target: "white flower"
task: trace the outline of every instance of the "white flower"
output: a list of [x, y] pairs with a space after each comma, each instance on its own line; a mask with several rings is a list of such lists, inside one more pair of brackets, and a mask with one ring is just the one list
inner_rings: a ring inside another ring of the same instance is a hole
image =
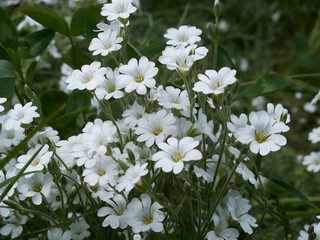
[[84, 218], [82, 218], [79, 220], [74, 222], [69, 226], [69, 230], [71, 233], [71, 239], [74, 240], [81, 240], [85, 239], [85, 238], [90, 236], [90, 232], [88, 230], [90, 226], [87, 224]]
[[140, 234], [134, 234], [133, 239], [134, 240], [141, 240], [142, 238]]
[[319, 127], [312, 129], [313, 130], [309, 133], [308, 137], [308, 140], [311, 141], [312, 145], [313, 144], [320, 142], [320, 127]]
[[162, 50], [162, 56], [159, 57], [159, 62], [166, 65], [169, 70], [176, 70], [180, 75], [185, 76], [186, 76], [193, 65], [195, 61], [199, 60], [203, 58], [207, 55], [208, 49], [204, 47], [201, 47], [197, 48], [197, 45], [191, 45], [187, 47], [186, 48], [182, 46], [175, 47], [167, 46], [163, 52]]
[[228, 193], [227, 198], [227, 206], [233, 220], [234, 220], [240, 223], [240, 225], [245, 232], [249, 234], [253, 234], [251, 233], [253, 232], [251, 227], [257, 227], [256, 220], [255, 218], [248, 214], [247, 214], [251, 207], [249, 203], [249, 200], [241, 197], [239, 192], [234, 190], [233, 190]]
[[[29, 174], [25, 175], [25, 178], [29, 178], [32, 177], [34, 173], [30, 173], [28, 172], [39, 171], [43, 170], [43, 168], [47, 166], [50, 160], [53, 153], [50, 151], [48, 151], [49, 147], [46, 143], [40, 151], [36, 156], [29, 166], [26, 168], [25, 173], [29, 173]], [[42, 145], [38, 145], [34, 148], [30, 148], [27, 154], [19, 156], [17, 160], [16, 168], [21, 170], [34, 154], [34, 153], [38, 151], [41, 146]]]
[[141, 194], [141, 201], [135, 197], [129, 204], [128, 203], [126, 217], [127, 215], [127, 223], [131, 226], [134, 233], [145, 232], [151, 229], [152, 231], [157, 232], [161, 232], [163, 229], [163, 225], [162, 221], [163, 221], [165, 217], [164, 213], [160, 209], [163, 207], [159, 203], [155, 202], [152, 205], [150, 196], [146, 194]]
[[173, 108], [185, 111], [187, 111], [190, 106], [190, 103], [187, 92], [186, 90], [181, 91], [180, 89], [172, 87], [173, 86], [167, 86], [165, 90], [163, 89], [159, 91], [160, 95], [158, 99], [158, 104], [162, 106], [169, 109]]
[[122, 115], [122, 116], [124, 119], [124, 123], [127, 124], [132, 128], [136, 126], [139, 119], [143, 116], [145, 111], [145, 107], [144, 107], [140, 105], [135, 101], [134, 104], [129, 107], [129, 109], [125, 110]]
[[248, 119], [246, 115], [242, 113], [239, 118], [232, 114], [231, 114], [230, 118], [231, 122], [227, 122], [227, 127], [229, 131], [233, 133], [237, 132], [238, 129], [243, 128], [247, 126]]
[[309, 237], [309, 232], [308, 234], [309, 229], [311, 226], [314, 228], [314, 232], [316, 236], [315, 240], [319, 240], [320, 238], [320, 224], [313, 223], [313, 224], [310, 225], [312, 226], [307, 225], [308, 224], [304, 225], [304, 230], [301, 230], [299, 233], [299, 235], [298, 240], [307, 240], [311, 239]]
[[248, 179], [249, 181], [249, 182], [255, 186], [255, 188], [258, 188], [258, 183], [255, 177], [255, 176], [252, 171], [249, 170], [247, 166], [243, 163], [240, 163], [237, 168], [236, 171], [238, 173], [242, 176], [243, 180], [247, 181]]
[[277, 104], [275, 107], [272, 103], [268, 103], [267, 106], [267, 111], [269, 115], [273, 118], [274, 122], [284, 121], [282, 122], [287, 123], [291, 122], [290, 121], [290, 114], [288, 114], [288, 110], [285, 108], [280, 104]]
[[117, 78], [119, 74], [119, 69], [117, 68], [115, 68], [114, 72], [111, 68], [107, 67], [106, 70], [106, 80], [98, 84], [96, 88], [95, 92], [99, 100], [105, 99], [108, 100], [113, 97], [113, 98], [118, 99], [123, 97], [125, 95], [124, 94], [121, 90], [120, 92], [120, 88], [118, 85]]
[[71, 238], [71, 233], [68, 231], [62, 232], [64, 231], [60, 228], [54, 228], [50, 230], [49, 229], [47, 233], [48, 239], [49, 240], [70, 240]]
[[170, 138], [166, 141], [169, 143], [159, 143], [158, 146], [162, 151], [160, 151], [153, 155], [152, 160], [156, 161], [155, 168], [162, 168], [163, 172], [168, 172], [173, 171], [174, 174], [177, 174], [181, 172], [184, 166], [184, 162], [199, 160], [202, 158], [201, 152], [195, 148], [199, 145], [199, 141], [195, 141], [190, 137], [186, 137], [179, 140], [175, 138]]
[[239, 235], [239, 233], [237, 229], [232, 228], [228, 228], [228, 224], [229, 216], [228, 211], [224, 210], [221, 210], [220, 212], [219, 210], [220, 216], [216, 213], [213, 214], [212, 219], [212, 220], [214, 224], [214, 229], [213, 231], [209, 231], [206, 236], [206, 239], [211, 240], [236, 240]]
[[94, 158], [95, 158], [95, 165], [89, 168], [87, 168], [83, 171], [84, 181], [88, 183], [91, 186], [95, 185], [98, 183], [103, 186], [104, 185], [108, 185], [109, 182], [113, 186], [115, 181], [115, 176], [119, 175], [118, 174], [117, 164], [116, 163], [111, 157], [103, 155], [103, 156], [96, 155]]
[[139, 182], [142, 176], [146, 175], [148, 172], [148, 170], [146, 168], [148, 164], [149, 163], [145, 163], [140, 166], [140, 164], [138, 163], [134, 166], [132, 166], [126, 170], [125, 175], [120, 177], [118, 180], [118, 185], [117, 183], [116, 189], [118, 192], [122, 192], [125, 188], [126, 193], [132, 190], [134, 188], [135, 184]]
[[181, 45], [185, 47], [188, 45], [192, 45], [201, 40], [202, 39], [198, 36], [201, 35], [202, 31], [193, 26], [190, 27], [185, 25], [183, 25], [178, 28], [180, 29], [170, 28], [168, 29], [166, 34], [163, 36], [168, 39], [167, 43], [168, 45], [172, 45], [174, 46]]
[[52, 184], [53, 178], [51, 174], [44, 174], [40, 172], [37, 173], [33, 174], [34, 175], [30, 178], [23, 178], [19, 179], [19, 183], [18, 184], [17, 189], [20, 193], [19, 197], [21, 201], [28, 197], [32, 197], [32, 202], [36, 205], [40, 205], [42, 202], [42, 194], [45, 198], [49, 194]]
[[315, 173], [319, 172], [320, 168], [320, 151], [316, 152], [311, 152], [310, 155], [305, 156], [303, 160], [302, 164], [307, 166], [307, 170], [310, 172], [314, 172]]
[[[5, 98], [0, 98], [0, 104], [4, 103], [5, 102], [8, 100]], [[3, 112], [4, 111], [4, 107], [1, 105], [0, 106], [0, 112]]]
[[24, 216], [17, 213], [9, 217], [8, 219], [4, 220], [4, 225], [0, 230], [0, 234], [6, 236], [10, 234], [11, 232], [11, 239], [18, 237], [23, 231], [23, 225], [26, 224], [27, 220], [28, 220], [28, 216]]
[[104, 75], [106, 71], [106, 69], [104, 68], [100, 68], [101, 64], [100, 62], [94, 62], [89, 65], [84, 65], [81, 67], [81, 71], [77, 69], [72, 72], [71, 76], [66, 79], [67, 87], [67, 89], [72, 90], [77, 89], [81, 90], [85, 89], [92, 90], [96, 88], [97, 84], [104, 81], [105, 80]]
[[36, 111], [37, 107], [32, 105], [31, 101], [23, 106], [20, 104], [15, 104], [14, 109], [11, 109], [7, 114], [8, 118], [4, 125], [4, 127], [8, 130], [12, 128], [17, 129], [19, 128], [21, 124], [28, 124], [32, 122], [34, 117], [35, 118], [41, 116]]
[[135, 131], [136, 134], [141, 136], [137, 137], [137, 141], [142, 142], [146, 142], [146, 146], [151, 147], [154, 143], [158, 144], [164, 141], [166, 137], [175, 133], [176, 131], [176, 127], [174, 124], [176, 121], [172, 113], [168, 113], [164, 110], [161, 110], [155, 113], [149, 114], [144, 116], [138, 120], [138, 125]]
[[282, 122], [273, 123], [275, 122], [273, 120], [266, 111], [261, 111], [257, 112], [251, 112], [249, 116], [249, 120], [252, 125], [251, 126], [247, 126], [243, 128], [238, 129], [234, 136], [242, 143], [245, 144], [250, 144], [250, 151], [256, 154], [259, 153], [263, 156], [267, 155], [270, 151], [274, 152], [279, 150], [280, 146], [284, 146], [287, 142], [285, 137], [279, 134], [277, 134], [282, 132], [287, 131], [288, 127]]
[[127, 65], [120, 66], [119, 71], [122, 74], [117, 77], [119, 88], [125, 88], [125, 92], [129, 93], [135, 90], [140, 95], [146, 94], [148, 88], [154, 88], [156, 83], [154, 77], [158, 73], [158, 68], [156, 67], [154, 62], [151, 62], [144, 56], [140, 58], [139, 62], [134, 58], [129, 61]]
[[58, 135], [58, 131], [54, 130], [52, 127], [48, 126], [47, 126], [45, 127], [44, 127], [33, 136], [28, 142], [29, 146], [34, 146], [38, 144], [44, 144], [49, 140], [54, 143], [58, 142], [60, 138]]
[[97, 38], [93, 38], [89, 46], [89, 50], [93, 52], [93, 56], [101, 54], [103, 56], [105, 56], [112, 52], [118, 51], [122, 47], [120, 43], [123, 41], [123, 37], [118, 37], [118, 32], [110, 29], [107, 29], [109, 30], [99, 33]]
[[0, 135], [0, 149], [3, 148], [8, 148], [13, 145], [16, 146], [25, 138], [24, 129], [20, 127], [16, 129], [12, 129], [14, 128], [8, 130], [4, 128], [4, 129], [1, 130]]
[[112, 0], [112, 2], [104, 5], [102, 8], [101, 14], [102, 16], [106, 16], [109, 21], [115, 20], [119, 18], [119, 20], [121, 19], [125, 19], [129, 18], [130, 14], [134, 13], [137, 9], [137, 8], [132, 5], [132, 1], [134, 0]]
[[104, 32], [110, 30], [115, 31], [119, 33], [120, 33], [120, 22], [117, 20], [110, 22], [110, 25], [105, 23], [99, 23], [96, 25], [98, 29], [99, 30], [94, 30], [92, 31], [99, 32]]
[[231, 70], [231, 69], [227, 67], [223, 67], [217, 72], [214, 70], [207, 70], [205, 71], [205, 75], [203, 74], [198, 74], [198, 77], [200, 81], [195, 83], [193, 90], [197, 92], [201, 92], [205, 94], [213, 94], [217, 95], [222, 93], [224, 92], [224, 88], [236, 82], [235, 74], [236, 76], [236, 70]]
[[100, 208], [97, 214], [100, 217], [106, 217], [102, 224], [103, 228], [109, 226], [114, 229], [115, 229], [119, 228], [124, 229], [128, 226], [126, 213], [127, 205], [125, 198], [121, 195], [117, 193], [112, 200], [108, 200], [107, 203], [111, 206], [109, 207], [104, 207]]

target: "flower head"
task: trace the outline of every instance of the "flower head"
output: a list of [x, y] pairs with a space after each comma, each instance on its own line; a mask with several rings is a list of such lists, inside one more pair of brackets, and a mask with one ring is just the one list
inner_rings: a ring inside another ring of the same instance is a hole
[[129, 18], [130, 14], [134, 13], [137, 9], [137, 8], [132, 5], [132, 1], [134, 0], [112, 0], [112, 2], [110, 3], [104, 4], [104, 6], [102, 8], [101, 14], [102, 16], [106, 16], [109, 21], [115, 20], [117, 19], [122, 20], [120, 19], [125, 19]]
[[121, 47], [120, 43], [123, 41], [123, 37], [118, 37], [118, 32], [111, 29], [109, 29], [105, 31], [98, 34], [98, 38], [93, 38], [89, 46], [89, 50], [93, 52], [93, 56], [101, 54], [102, 56], [106, 56], [107, 55], [111, 52], [117, 51], [122, 48]]
[[146, 194], [141, 194], [141, 202], [139, 199], [135, 198], [129, 203], [127, 207], [127, 211], [126, 215], [128, 224], [131, 226], [134, 233], [145, 232], [151, 229], [152, 231], [157, 232], [161, 232], [163, 229], [163, 225], [162, 221], [164, 220], [164, 213], [160, 209], [163, 207], [159, 203], [155, 202], [151, 204], [151, 200], [150, 196]]
[[214, 70], [207, 70], [205, 71], [205, 75], [203, 74], [198, 74], [199, 82], [195, 83], [193, 90], [197, 92], [201, 92], [205, 94], [214, 94], [216, 95], [220, 94], [224, 92], [224, 88], [231, 84], [232, 84], [237, 81], [236, 80], [235, 76], [236, 74], [236, 70], [231, 70], [231, 69], [227, 67], [223, 67], [217, 72]]
[[129, 93], [135, 90], [140, 95], [146, 94], [148, 88], [154, 88], [156, 83], [154, 77], [158, 73], [158, 68], [156, 67], [154, 62], [151, 62], [144, 56], [140, 58], [139, 62], [134, 58], [129, 61], [127, 65], [120, 66], [119, 70], [120, 74], [117, 79], [120, 88], [125, 88], [125, 92]]
[[159, 143], [158, 146], [162, 151], [160, 151], [153, 155], [152, 160], [156, 161], [155, 168], [162, 168], [163, 172], [168, 172], [173, 171], [174, 174], [177, 174], [181, 172], [184, 166], [184, 162], [196, 160], [201, 160], [202, 156], [201, 152], [195, 148], [198, 146], [199, 142], [194, 140], [190, 137], [185, 137], [180, 140], [173, 138], [169, 138], [166, 143]]
[[192, 45], [201, 40], [202, 39], [198, 36], [201, 35], [202, 31], [193, 26], [188, 26], [184, 25], [179, 27], [179, 29], [171, 28], [168, 29], [166, 34], [163, 36], [168, 39], [167, 44], [169, 45], [176, 46], [181, 45], [185, 47], [188, 45]]

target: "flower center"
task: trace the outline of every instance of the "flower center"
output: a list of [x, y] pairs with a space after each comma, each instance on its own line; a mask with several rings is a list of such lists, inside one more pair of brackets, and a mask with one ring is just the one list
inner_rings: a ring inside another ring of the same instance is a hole
[[266, 136], [264, 132], [255, 132], [255, 140], [259, 143], [265, 142], [270, 135], [268, 135]]
[[108, 90], [109, 93], [114, 92], [116, 90], [116, 86], [113, 85], [109, 87]]
[[186, 37], [182, 37], [178, 40], [181, 42], [187, 42], [188, 40], [188, 38]]
[[41, 192], [43, 185], [42, 183], [33, 183], [33, 191], [36, 192]]
[[156, 128], [156, 129], [151, 132], [156, 136], [158, 135], [162, 132], [162, 128]]
[[215, 90], [221, 86], [219, 82], [215, 82], [211, 87], [214, 91]]
[[14, 137], [14, 135], [10, 135], [9, 134], [8, 139], [13, 139]]
[[111, 48], [111, 45], [108, 45], [104, 48], [107, 50]]
[[140, 75], [136, 76], [136, 82], [140, 83], [144, 80], [144, 76], [142, 74], [138, 74]]
[[153, 221], [153, 217], [150, 215], [146, 215], [148, 216], [143, 216], [142, 218], [142, 222], [146, 225], [151, 224]]
[[106, 171], [104, 170], [100, 170], [99, 172], [99, 176], [102, 176], [106, 174]]
[[176, 162], [178, 162], [182, 160], [184, 156], [180, 151], [174, 151], [173, 155], [171, 156], [173, 161]]
[[96, 186], [90, 186], [91, 191], [93, 192], [97, 192], [99, 188], [98, 185], [94, 185]]
[[85, 79], [84, 82], [85, 83], [87, 83], [91, 81], [92, 79], [93, 78], [89, 77]]
[[122, 216], [124, 211], [124, 209], [114, 209], [115, 212], [117, 216]]
[[40, 162], [40, 158], [39, 158], [35, 160], [34, 160], [32, 164], [32, 166], [37, 166]]

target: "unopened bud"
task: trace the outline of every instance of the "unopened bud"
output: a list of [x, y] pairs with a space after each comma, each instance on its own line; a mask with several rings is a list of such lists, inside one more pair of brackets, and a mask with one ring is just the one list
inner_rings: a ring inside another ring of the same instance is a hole
[[220, 5], [219, 7], [220, 3], [219, 5], [219, 0], [215, 0], [214, 5], [214, 13], [215, 17], [218, 17], [220, 13]]
[[26, 83], [24, 87], [25, 89], [25, 93], [27, 97], [31, 102], [32, 99], [32, 91], [28, 85]]
[[140, 234], [136, 234], [133, 236], [133, 240], [141, 240], [142, 239]]
[[312, 225], [310, 225], [308, 229], [308, 233], [310, 234], [314, 233], [314, 226]]
[[288, 115], [288, 111], [289, 110], [285, 109], [284, 110], [282, 113], [281, 118], [280, 116], [280, 121], [284, 122], [285, 124], [287, 121], [289, 116]]

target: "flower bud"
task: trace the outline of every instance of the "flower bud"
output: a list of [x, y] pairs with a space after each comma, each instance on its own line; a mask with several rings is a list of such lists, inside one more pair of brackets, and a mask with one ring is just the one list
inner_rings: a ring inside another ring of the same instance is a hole
[[218, 17], [220, 13], [220, 5], [219, 7], [220, 3], [219, 5], [219, 0], [215, 0], [214, 5], [214, 13], [215, 17]]
[[24, 85], [25, 93], [27, 97], [31, 102], [32, 99], [32, 91], [28, 85], [26, 84]]

